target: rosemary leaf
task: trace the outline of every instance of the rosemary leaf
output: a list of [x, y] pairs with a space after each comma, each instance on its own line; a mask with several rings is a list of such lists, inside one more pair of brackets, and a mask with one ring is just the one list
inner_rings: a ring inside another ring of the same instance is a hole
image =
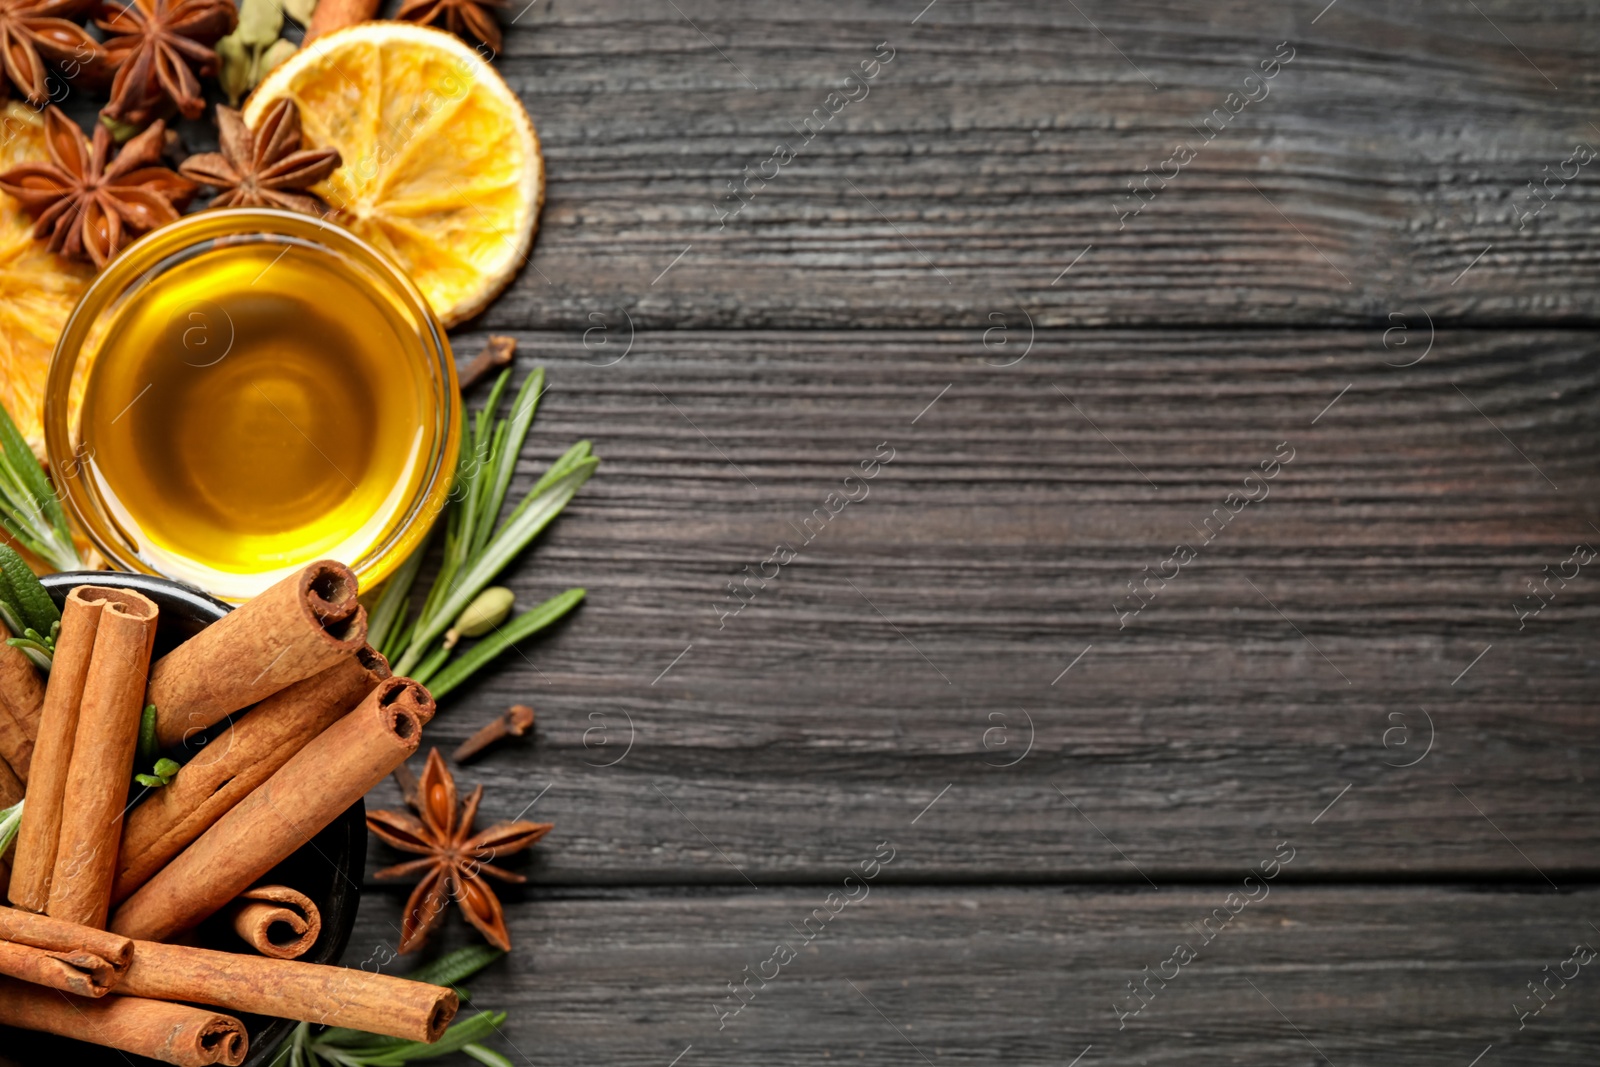
[[[8, 638], [5, 643], [20, 650], [41, 672], [47, 674], [51, 671], [53, 664], [53, 652], [38, 641], [25, 638]], [[29, 629], [27, 633], [34, 633]]]
[[448, 647], [441, 645], [426, 657], [407, 675], [420, 684], [427, 685], [428, 681], [445, 663], [449, 658], [452, 650]]
[[139, 765], [152, 764], [160, 752], [157, 740], [157, 709], [155, 704], [147, 704], [142, 711], [136, 751], [136, 760]]
[[471, 977], [504, 955], [502, 951], [487, 945], [468, 945], [449, 952], [430, 963], [411, 972], [405, 976], [411, 980], [439, 985], [456, 985]]
[[471, 508], [474, 514], [473, 535], [470, 543], [465, 546], [466, 554], [479, 550], [492, 533], [494, 520], [499, 510], [498, 506], [491, 506], [490, 499], [494, 491], [494, 472], [498, 467], [507, 436], [507, 424], [502, 420], [495, 426], [488, 444], [484, 452], [484, 465], [477, 478]]
[[581, 440], [572, 446], [551, 466], [507, 519], [505, 525], [511, 525], [534, 500], [558, 479], [571, 472], [592, 455], [592, 448], [588, 440]]
[[461, 1051], [472, 1058], [490, 1067], [515, 1067], [510, 1059], [501, 1054], [473, 1042], [462, 1047]]
[[411, 618], [408, 610], [401, 620], [403, 624], [397, 627], [387, 640], [384, 647], [379, 650], [392, 665], [409, 645], [410, 637], [414, 629], [415, 620]]
[[27, 627], [21, 616], [20, 610], [8, 597], [8, 589], [4, 587], [3, 571], [0, 571], [0, 623], [4, 624], [8, 632], [15, 634], [21, 634]]
[[0, 574], [4, 575], [4, 597], [16, 608], [25, 629], [35, 630], [41, 635], [49, 634], [62, 617], [49, 594], [20, 555], [9, 546], [0, 544]]
[[542, 492], [531, 495], [479, 553], [475, 554], [446, 587], [448, 591], [430, 613], [426, 610], [420, 618], [408, 649], [394, 670], [396, 674], [405, 675], [417, 664], [426, 648], [445, 631], [465, 607], [560, 513], [598, 465], [598, 458], [590, 457], [577, 463], [566, 473], [548, 484]]
[[387, 581], [369, 617], [367, 641], [382, 653], [388, 646], [388, 639], [396, 628], [403, 625], [408, 599], [428, 546], [432, 538], [430, 533]]
[[472, 546], [474, 552], [481, 551], [489, 540], [488, 529], [500, 512], [520, 455], [544, 389], [545, 374], [542, 368], [538, 368], [525, 380], [514, 404], [510, 418], [500, 424], [492, 456], [494, 467], [490, 478], [486, 483], [491, 488], [482, 510], [487, 520], [480, 535]]
[[498, 376], [488, 399], [476, 416], [468, 443], [471, 447], [458, 463], [458, 480], [452, 491], [458, 505], [455, 509], [455, 539], [447, 545], [446, 566], [453, 571], [460, 566], [493, 524], [495, 513], [483, 511], [484, 489], [489, 484], [488, 472], [495, 462], [493, 451], [495, 442], [500, 436], [497, 431], [496, 413], [511, 376], [512, 370], [508, 368]]
[[38, 462], [4, 406], [0, 404], [0, 526], [21, 545], [57, 570], [81, 569], [82, 562], [74, 545], [63, 509]]
[[517, 642], [547, 627], [568, 613], [583, 600], [586, 590], [580, 588], [569, 590], [512, 619], [478, 642], [467, 652], [433, 676], [428, 691], [438, 699], [463, 683], [474, 673]]
[[0, 856], [4, 856], [14, 841], [20, 824], [25, 801], [20, 800], [9, 808], [0, 809]]
[[438, 1058], [461, 1050], [465, 1045], [475, 1043], [492, 1034], [507, 1017], [504, 1012], [482, 1012], [449, 1027], [436, 1043], [407, 1042], [374, 1055], [356, 1055], [352, 1057], [365, 1067], [400, 1067], [414, 1061]]
[[488, 441], [477, 441], [475, 435], [472, 454], [462, 456], [458, 469], [457, 481], [451, 492], [458, 502], [454, 510], [457, 523], [452, 536], [447, 541], [446, 561], [458, 563], [466, 556], [481, 518], [477, 507], [480, 488], [488, 462]]
[[322, 1032], [315, 1040], [319, 1049], [337, 1048], [341, 1050], [364, 1050], [369, 1053], [406, 1043], [406, 1039], [373, 1034], [342, 1027], [332, 1027]]
[[[480, 446], [488, 441], [486, 434], [497, 414], [499, 406], [512, 375], [512, 370], [509, 366], [498, 376], [487, 400], [477, 416], [477, 439]], [[535, 370], [534, 375], [542, 378], [543, 370], [540, 368]]]

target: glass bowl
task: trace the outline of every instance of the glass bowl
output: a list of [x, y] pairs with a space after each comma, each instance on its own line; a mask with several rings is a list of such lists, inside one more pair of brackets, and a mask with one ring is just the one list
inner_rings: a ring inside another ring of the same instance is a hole
[[308, 216], [264, 208], [202, 211], [145, 236], [119, 255], [86, 290], [58, 341], [47, 382], [44, 423], [48, 457], [57, 485], [82, 530], [113, 567], [175, 579], [232, 602], [245, 600], [308, 562], [325, 557], [342, 560], [370, 589], [416, 549], [446, 502], [458, 457], [461, 411], [453, 358], [443, 329], [416, 286], [388, 257], [337, 225]]

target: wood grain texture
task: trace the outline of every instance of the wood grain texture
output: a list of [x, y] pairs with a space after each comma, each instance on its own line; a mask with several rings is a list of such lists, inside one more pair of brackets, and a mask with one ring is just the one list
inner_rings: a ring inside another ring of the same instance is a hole
[[[508, 33], [498, 68], [530, 107], [548, 160], [548, 199], [531, 266], [481, 320], [488, 328], [589, 328], [594, 314], [677, 328], [987, 327], [989, 314], [1026, 310], [1039, 325], [1364, 324], [1423, 306], [1440, 322], [1595, 321], [1599, 161], [1563, 166], [1579, 141], [1600, 150], [1593, 55], [1600, 46], [1600, 20], [1593, 5], [1343, 0], [1332, 6], [1233, 0], [1200, 8], [1155, 0], [1119, 4], [922, 0], [866, 5], [820, 0], [771, 5], [709, 0], [674, 6], [608, 1], [527, 6]], [[828, 99], [882, 42], [894, 55], [848, 103]], [[1129, 186], [1153, 173], [1149, 204], [1129, 218]], [[1294, 55], [1263, 87], [1244, 80], [1280, 52]], [[1186, 143], [1194, 158], [1163, 166]]]
[[[573, 617], [448, 699], [424, 739], [447, 751], [512, 702], [538, 709], [537, 737], [507, 744], [461, 774], [488, 787], [483, 822], [528, 815], [557, 825], [522, 870], [542, 884], [794, 882], [821, 879], [871, 841], [892, 833], [907, 846], [891, 881], [1168, 880], [1227, 876], [1281, 837], [1315, 825], [1318, 837], [1288, 877], [1491, 877], [1563, 884], [1600, 870], [1593, 700], [1599, 599], [1591, 564], [1534, 616], [1519, 620], [1516, 599], [1581, 543], [1600, 544], [1595, 455], [1600, 364], [1592, 332], [1440, 332], [1419, 363], [1425, 332], [1403, 349], [1394, 334], [1260, 331], [1040, 333], [1022, 361], [1000, 368], [978, 334], [640, 334], [620, 363], [569, 336], [523, 335], [521, 372], [542, 359], [550, 382], [516, 485], [524, 487], [577, 436], [590, 435], [603, 466], [510, 582], [524, 605], [581, 585], [589, 599]], [[1295, 458], [1206, 546], [1202, 524], [1286, 441]], [[1182, 541], [1198, 556], [1127, 625], [1112, 606]], [[825, 527], [814, 514], [885, 441], [896, 454]], [[756, 572], [781, 540], [800, 550], [735, 616], [726, 583]], [[372, 803], [398, 803], [386, 784]]]
[[[598, 891], [538, 894], [512, 911], [515, 952], [471, 982], [475, 1008], [510, 1012], [505, 1026], [485, 1043], [521, 1064], [604, 1064], [631, 1067], [701, 1064], [938, 1063], [1077, 1066], [1226, 1064], [1466, 1066], [1493, 1045], [1482, 1065], [1588, 1065], [1600, 1054], [1600, 985], [1589, 962], [1563, 987], [1552, 979], [1549, 1003], [1520, 1030], [1518, 1010], [1536, 1003], [1525, 985], [1561, 969], [1577, 944], [1595, 947], [1596, 894], [1469, 892], [1417, 887], [1278, 888], [1243, 909], [1206, 944], [1192, 929], [1220, 908], [1237, 883], [1173, 891], [877, 888], [824, 923], [812, 918], [845, 870], [828, 883], [782, 891]], [[402, 974], [414, 963], [391, 956], [400, 899], [369, 896], [347, 961]], [[1137, 1005], [1126, 985], [1161, 967], [1181, 942], [1199, 951], [1164, 987], [1152, 979], [1148, 1007], [1120, 1025], [1113, 1008]], [[759, 970], [772, 980], [753, 979], [735, 1016], [728, 986]], [[780, 942], [793, 943], [798, 956], [781, 968], [766, 964]], [[795, 930], [809, 919], [816, 934], [808, 944]]]

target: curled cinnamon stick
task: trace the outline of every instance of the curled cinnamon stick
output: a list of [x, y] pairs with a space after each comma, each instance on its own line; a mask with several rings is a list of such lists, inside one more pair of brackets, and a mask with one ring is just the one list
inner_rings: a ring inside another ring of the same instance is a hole
[[233, 1067], [241, 1064], [248, 1050], [248, 1037], [242, 1022], [229, 1016], [183, 1005], [122, 995], [90, 999], [67, 996], [55, 990], [0, 977], [0, 1024], [50, 1033], [115, 1049], [183, 1067], [205, 1067], [218, 1063]]
[[133, 962], [123, 980], [122, 991], [135, 996], [206, 1003], [228, 1010], [343, 1027], [430, 1044], [439, 1038], [456, 1013], [459, 998], [449, 987], [407, 980], [362, 970], [235, 954], [187, 946], [135, 941]]
[[373, 19], [378, 9], [378, 0], [319, 0], [304, 38], [304, 43], [308, 44], [315, 38], [342, 28]]
[[[158, 616], [157, 604], [142, 595], [128, 590], [106, 590], [92, 594], [103, 600], [83, 688], [60, 807], [60, 822], [46, 910], [52, 917], [96, 927], [105, 926], [139, 728], [143, 698]], [[32, 805], [25, 805], [23, 818], [26, 823]]]
[[64, 603], [50, 680], [47, 684], [35, 747], [40, 759], [27, 791], [31, 802], [25, 808], [17, 842], [10, 900], [18, 906], [33, 911], [45, 911], [59, 838], [63, 800], [84, 691], [102, 613], [107, 604], [116, 603], [131, 610], [148, 601], [138, 594], [86, 584], [70, 591]]
[[0, 754], [22, 782], [27, 782], [33, 744], [36, 736], [45, 689], [44, 681], [30, 659], [18, 649], [4, 643], [12, 634], [0, 624]]
[[82, 949], [67, 951], [41, 949], [0, 939], [0, 974], [81, 996], [93, 998], [103, 996], [115, 986], [120, 977], [110, 963], [101, 957]]
[[4, 758], [0, 758], [0, 808], [9, 808], [24, 797], [24, 785]]
[[[0, 758], [20, 781], [25, 781], [31, 765], [31, 758], [35, 745], [33, 739], [16, 719], [5, 702], [0, 699]], [[5, 631], [0, 626], [0, 634]]]
[[130, 939], [99, 929], [17, 909], [0, 907], [0, 939], [53, 951], [87, 950], [106, 960], [120, 974], [132, 959], [133, 943]]
[[258, 886], [243, 893], [228, 908], [226, 913], [233, 928], [240, 938], [261, 954], [276, 959], [293, 960], [305, 955], [317, 941], [321, 931], [320, 911], [309, 897], [288, 886]]
[[316, 736], [349, 711], [381, 681], [391, 676], [386, 659], [368, 645], [356, 654], [263, 700], [207, 745], [171, 781], [127, 814], [112, 898], [114, 905], [122, 902]]
[[167, 654], [151, 668], [148, 701], [157, 705], [157, 739], [161, 746], [169, 748], [229, 715], [353, 655], [366, 641], [366, 611], [357, 603], [358, 583], [350, 569], [335, 561], [318, 561], [275, 584]]
[[433, 701], [424, 688], [410, 679], [390, 678], [379, 685], [358, 706], [309, 743], [121, 905], [113, 917], [111, 929], [126, 936], [151, 940], [170, 938], [211, 916], [324, 828], [386, 776], [417, 747], [423, 724], [433, 716]]

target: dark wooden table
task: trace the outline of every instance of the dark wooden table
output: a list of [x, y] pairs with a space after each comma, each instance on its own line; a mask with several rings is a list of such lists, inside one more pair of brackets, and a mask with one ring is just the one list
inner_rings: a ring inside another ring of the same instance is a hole
[[[582, 584], [589, 601], [572, 619], [451, 699], [429, 732], [447, 750], [512, 701], [537, 706], [538, 734], [461, 772], [488, 787], [485, 820], [537, 816], [557, 823], [505, 897], [517, 951], [475, 983], [479, 1005], [511, 1012], [496, 1046], [516, 1063], [670, 1066], [821, 1063], [1590, 1065], [1600, 1056], [1600, 799], [1595, 681], [1600, 675], [1600, 317], [1600, 8], [1570, 0], [1066, 2], [626, 0], [514, 0], [501, 68], [538, 123], [551, 183], [534, 257], [511, 291], [455, 340], [464, 359], [492, 332], [511, 332], [551, 379], [518, 484], [581, 436], [605, 459], [599, 473], [511, 581], [525, 603]], [[405, 971], [391, 955], [405, 889], [373, 885], [346, 962]], [[456, 916], [436, 950], [469, 940]]]

